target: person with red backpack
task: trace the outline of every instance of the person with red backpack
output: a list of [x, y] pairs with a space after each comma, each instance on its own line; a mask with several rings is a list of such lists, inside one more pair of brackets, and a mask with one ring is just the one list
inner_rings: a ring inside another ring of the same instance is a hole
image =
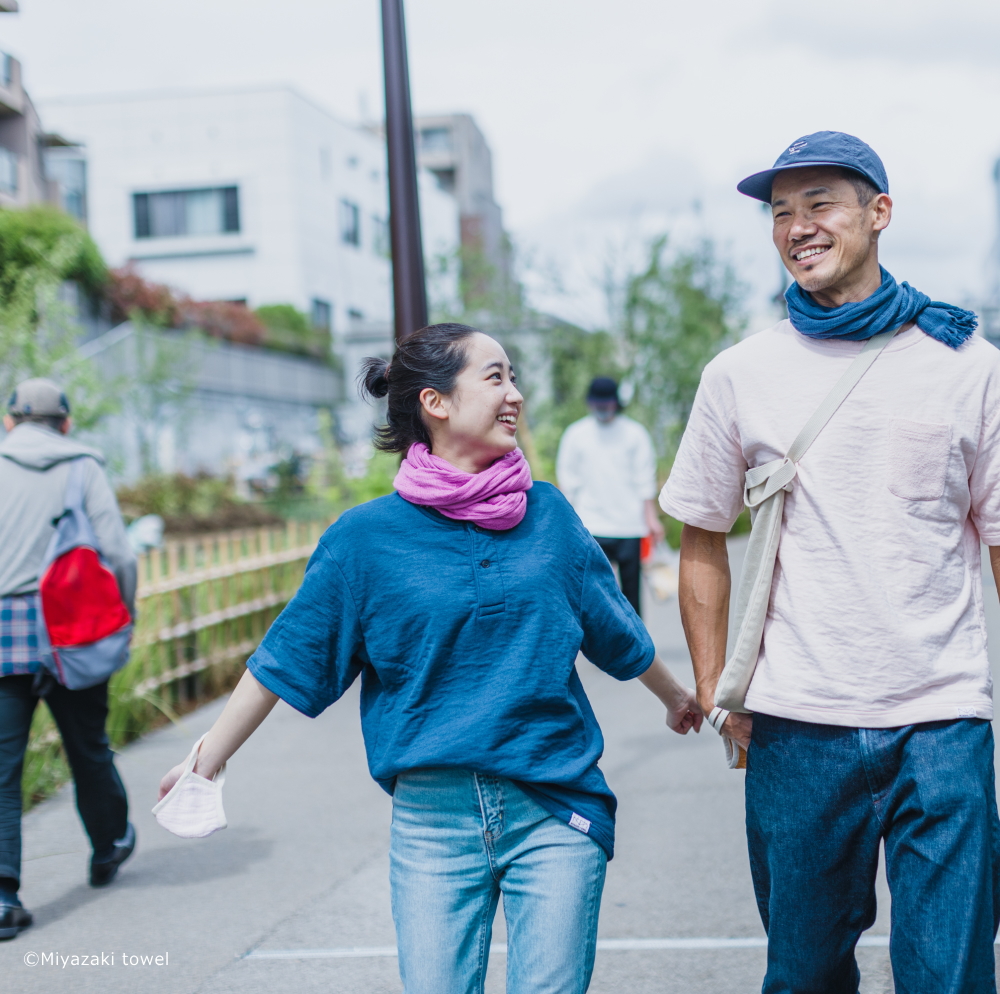
[[136, 591], [136, 563], [115, 498], [104, 471], [102, 454], [67, 437], [71, 426], [69, 401], [57, 384], [43, 378], [19, 383], [10, 399], [4, 425], [7, 433], [0, 445], [0, 939], [12, 938], [33, 920], [19, 900], [21, 848], [21, 778], [30, 725], [39, 698], [44, 696], [59, 729], [75, 782], [77, 807], [93, 848], [90, 869], [91, 886], [109, 884], [135, 847], [135, 829], [128, 821], [128, 799], [114, 763], [106, 732], [108, 676], [126, 660]]

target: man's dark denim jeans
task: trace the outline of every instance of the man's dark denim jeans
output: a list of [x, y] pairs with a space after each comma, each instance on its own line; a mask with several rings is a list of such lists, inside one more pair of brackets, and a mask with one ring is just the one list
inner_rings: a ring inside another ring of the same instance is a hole
[[[91, 689], [72, 691], [56, 684], [46, 699], [60, 732], [75, 782], [77, 807], [98, 859], [111, 855], [114, 841], [124, 836], [127, 829], [127, 801], [124, 787], [115, 767], [105, 728], [107, 713], [107, 681]], [[21, 844], [21, 783], [24, 757], [32, 716], [39, 699], [32, 693], [32, 676], [15, 675], [0, 678], [0, 877], [20, 880]]]
[[934, 722], [889, 729], [863, 729], [798, 722], [755, 713], [746, 780], [747, 829], [752, 873], [759, 910], [768, 936], [768, 965], [763, 994], [857, 994], [860, 976], [853, 951], [859, 937], [876, 919], [875, 883], [880, 841], [884, 840], [887, 876], [892, 899], [890, 951], [897, 994], [989, 994], [996, 992], [994, 946], [1000, 908], [1000, 827], [996, 804], [993, 732], [989, 722], [973, 719]]

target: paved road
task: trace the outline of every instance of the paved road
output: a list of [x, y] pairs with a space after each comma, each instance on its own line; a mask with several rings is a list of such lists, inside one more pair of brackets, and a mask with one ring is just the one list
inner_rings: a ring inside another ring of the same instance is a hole
[[[394, 943], [386, 882], [390, 800], [367, 776], [355, 692], [312, 722], [282, 704], [230, 764], [225, 798], [230, 828], [204, 841], [181, 841], [158, 828], [149, 812], [160, 775], [182, 757], [222, 708], [219, 701], [125, 749], [120, 759], [139, 834], [139, 848], [112, 888], [95, 892], [85, 882], [87, 846], [66, 790], [25, 818], [26, 857], [23, 896], [36, 915], [36, 926], [0, 947], [0, 974], [3, 992], [100, 992], [104, 994], [257, 994], [388, 994], [400, 991], [395, 959], [383, 952]], [[600, 926], [602, 940], [741, 939], [750, 943], [732, 948], [683, 940], [678, 948], [641, 948], [642, 942], [612, 942], [599, 951], [592, 991], [596, 994], [749, 994], [760, 989], [764, 958], [743, 838], [742, 774], [725, 769], [719, 739], [710, 730], [684, 739], [664, 730], [659, 704], [637, 683], [620, 684], [583, 662], [580, 669], [608, 741], [603, 767], [620, 800], [617, 858], [610, 864]], [[864, 994], [891, 991], [886, 949], [878, 945], [888, 932], [887, 899], [883, 883], [879, 919], [870, 934], [873, 945], [860, 950]], [[691, 680], [675, 601], [648, 610], [649, 625], [664, 657]], [[114, 966], [25, 965], [28, 952], [114, 956]], [[487, 991], [503, 992], [503, 952], [494, 952]], [[123, 965], [122, 956], [170, 956], [166, 965]], [[991, 627], [1000, 646], [1000, 614], [994, 593], [988, 598]], [[328, 951], [358, 948], [366, 955], [332, 957]], [[493, 941], [504, 942], [502, 920]]]

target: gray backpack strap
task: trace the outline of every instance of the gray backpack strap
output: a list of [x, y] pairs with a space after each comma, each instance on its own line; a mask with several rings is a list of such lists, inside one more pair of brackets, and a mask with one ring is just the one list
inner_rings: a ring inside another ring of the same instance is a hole
[[737, 636], [715, 692], [715, 705], [729, 711], [746, 712], [745, 699], [757, 662], [769, 603], [773, 574], [779, 543], [785, 493], [791, 490], [797, 471], [797, 464], [838, 409], [899, 329], [894, 329], [873, 337], [867, 341], [861, 351], [793, 441], [784, 457], [748, 470], [745, 479], [745, 502], [753, 517], [753, 525], [736, 599]]
[[90, 456], [81, 456], [71, 461], [64, 502], [65, 509], [78, 509], [83, 511], [85, 495], [85, 462]]

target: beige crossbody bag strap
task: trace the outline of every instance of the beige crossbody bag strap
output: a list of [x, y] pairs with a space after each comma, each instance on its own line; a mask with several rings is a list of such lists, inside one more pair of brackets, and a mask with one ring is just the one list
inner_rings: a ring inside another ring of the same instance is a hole
[[753, 523], [736, 600], [737, 635], [715, 693], [715, 705], [726, 710], [746, 713], [745, 699], [758, 659], [769, 602], [774, 568], [779, 544], [785, 492], [791, 490], [798, 463], [816, 438], [898, 330], [894, 329], [875, 336], [868, 340], [859, 354], [794, 440], [784, 457], [748, 470], [745, 479], [745, 504], [751, 511]]

